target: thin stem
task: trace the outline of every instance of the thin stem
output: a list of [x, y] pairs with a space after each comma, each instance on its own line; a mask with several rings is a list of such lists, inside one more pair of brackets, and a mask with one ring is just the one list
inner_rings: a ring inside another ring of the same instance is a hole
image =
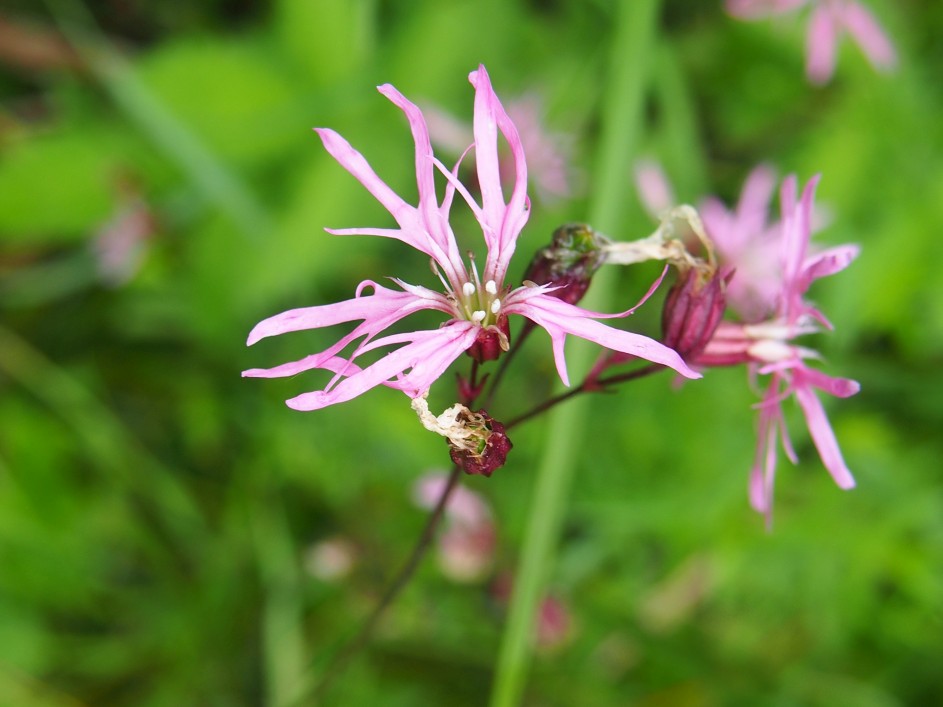
[[536, 406], [527, 412], [513, 419], [509, 422], [505, 424], [505, 429], [509, 430], [549, 410], [559, 404], [589, 390], [581, 385], [549, 398]]
[[665, 366], [656, 363], [652, 363], [642, 368], [623, 373], [617, 374], [604, 378], [598, 378], [595, 383], [600, 386], [605, 387], [641, 378], [663, 370], [668, 370]]
[[581, 385], [547, 399], [527, 412], [522, 414], [505, 424], [505, 429], [510, 429], [523, 423], [582, 393], [595, 392], [607, 392], [606, 387], [641, 378], [662, 370], [668, 370], [662, 365], [653, 363], [642, 368], [604, 378], [598, 378], [591, 382], [589, 378], [585, 379]]
[[[411, 579], [431, 544], [453, 491], [457, 487], [461, 472], [460, 467], [455, 466], [435, 507], [429, 516], [420, 538], [408, 558], [359, 630], [335, 656], [325, 670], [321, 682], [310, 691], [310, 696], [315, 702], [323, 698], [336, 679], [344, 670], [355, 656], [365, 647], [384, 612], [394, 601]], [[302, 704], [306, 694], [302, 694], [293, 704]]]

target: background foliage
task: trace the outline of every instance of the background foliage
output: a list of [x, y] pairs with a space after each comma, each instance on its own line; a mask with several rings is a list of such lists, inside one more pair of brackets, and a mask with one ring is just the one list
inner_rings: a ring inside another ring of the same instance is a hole
[[[410, 501], [411, 484], [422, 472], [447, 463], [441, 441], [421, 431], [399, 392], [383, 390], [326, 411], [301, 415], [283, 406], [308, 380], [242, 381], [241, 369], [289, 360], [330, 340], [315, 332], [244, 348], [245, 335], [256, 320], [282, 309], [346, 298], [360, 279], [389, 275], [427, 283], [427, 265], [395, 242], [331, 238], [321, 228], [385, 223], [386, 213], [325, 154], [310, 126], [332, 126], [349, 138], [393, 186], [411, 194], [411, 146], [401, 117], [372, 87], [390, 81], [406, 94], [470, 117], [469, 70], [484, 61], [502, 98], [538, 91], [551, 129], [572, 135], [576, 168], [590, 174], [612, 12], [607, 2], [369, 2], [284, 0], [173, 2], [11, 3], [0, 14], [0, 489], [0, 703], [27, 706], [285, 705], [307, 665], [322, 666], [364, 615], [417, 536], [424, 516]], [[781, 467], [773, 532], [747, 507], [746, 476], [753, 451], [752, 395], [742, 370], [709, 372], [704, 381], [675, 388], [666, 377], [639, 381], [618, 396], [595, 397], [551, 590], [572, 617], [566, 638], [538, 652], [525, 701], [533, 705], [927, 705], [943, 700], [938, 664], [943, 651], [943, 441], [943, 303], [938, 280], [943, 222], [941, 5], [871, 2], [901, 52], [900, 70], [882, 77], [845, 41], [836, 78], [824, 88], [811, 88], [802, 74], [802, 23], [737, 23], [715, 3], [665, 2], [645, 128], [644, 153], [661, 159], [684, 201], [713, 192], [733, 201], [748, 170], [761, 161], [805, 178], [822, 171], [820, 198], [833, 215], [821, 243], [861, 242], [860, 261], [813, 292], [838, 329], [821, 340], [831, 372], [861, 380], [862, 393], [829, 409], [858, 488], [848, 494], [833, 487], [805, 434], [796, 434], [802, 464]], [[339, 705], [483, 704], [488, 694], [506, 606], [491, 581], [454, 585], [429, 560], [331, 696]], [[494, 576], [513, 573], [543, 436], [540, 422], [519, 429], [509, 465], [490, 479], [465, 479], [494, 504], [499, 540]], [[536, 207], [519, 245], [519, 269], [559, 223], [586, 218], [586, 195]], [[546, 345], [534, 337], [508, 385], [514, 402], [544, 391], [553, 372]], [[103, 271], [95, 244], [109, 227], [140, 228], [140, 267]], [[354, 571], [335, 582], [311, 574], [310, 548], [338, 536], [355, 548]], [[634, 210], [630, 237], [648, 233], [626, 163], [624, 191]], [[634, 317], [632, 327], [656, 331], [657, 303]], [[626, 302], [646, 287], [639, 276], [621, 285]]]

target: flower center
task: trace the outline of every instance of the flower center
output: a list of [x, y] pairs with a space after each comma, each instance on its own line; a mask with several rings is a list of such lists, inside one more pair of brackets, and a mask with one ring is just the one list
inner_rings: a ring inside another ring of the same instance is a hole
[[[454, 293], [458, 310], [463, 318], [478, 324], [484, 328], [495, 324], [501, 312], [502, 304], [498, 287], [494, 280], [489, 280], [483, 285], [479, 282], [466, 281], [462, 286], [461, 290]], [[477, 272], [475, 279], [477, 281]]]

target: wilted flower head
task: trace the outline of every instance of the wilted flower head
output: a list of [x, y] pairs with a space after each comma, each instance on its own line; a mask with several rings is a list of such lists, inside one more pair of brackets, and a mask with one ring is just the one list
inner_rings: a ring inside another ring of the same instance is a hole
[[425, 395], [412, 399], [412, 406], [425, 428], [446, 438], [450, 448], [450, 456], [453, 462], [469, 474], [489, 476], [496, 470], [504, 465], [508, 454], [513, 446], [505, 431], [504, 425], [493, 418], [484, 410], [472, 411], [461, 404], [455, 404], [438, 416], [431, 413]]
[[861, 388], [856, 381], [828, 376], [809, 366], [806, 361], [819, 357], [815, 351], [793, 343], [796, 338], [832, 326], [823, 314], [804, 297], [814, 280], [842, 271], [857, 256], [859, 249], [854, 245], [839, 246], [817, 253], [809, 252], [814, 193], [820, 177], [811, 179], [797, 202], [797, 180], [791, 176], [785, 180], [781, 192], [782, 221], [779, 232], [781, 278], [774, 311], [767, 321], [748, 323], [721, 323], [707, 347], [693, 362], [698, 365], [725, 365], [748, 363], [755, 374], [771, 376], [759, 408], [759, 442], [750, 482], [751, 503], [758, 511], [770, 514], [777, 455], [777, 441], [781, 440], [787, 456], [795, 463], [797, 459], [786, 430], [782, 402], [793, 395], [803, 412], [812, 439], [826, 468], [840, 487], [846, 489], [854, 487], [854, 480], [845, 463], [822, 405], [815, 391], [820, 390], [838, 397], [852, 396]]
[[[395, 388], [414, 398], [423, 395], [456, 359], [478, 343], [489, 350], [508, 346], [504, 317], [520, 315], [542, 327], [550, 334], [558, 375], [568, 384], [563, 342], [569, 333], [600, 345], [666, 365], [689, 377], [698, 377], [674, 351], [649, 338], [605, 326], [592, 318], [611, 316], [587, 311], [562, 301], [550, 294], [551, 286], [526, 285], [514, 288], [506, 282], [508, 267], [520, 233], [530, 214], [526, 192], [527, 172], [521, 138], [494, 91], [483, 66], [468, 76], [475, 89], [473, 145], [481, 204], [458, 178], [459, 163], [450, 171], [433, 154], [428, 130], [422, 112], [389, 84], [378, 90], [405, 113], [415, 142], [415, 168], [419, 198], [416, 207], [398, 196], [373, 170], [361, 154], [332, 129], [316, 129], [329, 153], [381, 202], [397, 222], [398, 228], [328, 229], [335, 235], [366, 235], [395, 238], [430, 257], [444, 292], [392, 279], [398, 289], [390, 289], [368, 279], [360, 284], [353, 299], [338, 303], [291, 310], [262, 321], [250, 332], [248, 344], [272, 335], [357, 321], [362, 322], [326, 350], [271, 369], [251, 369], [242, 374], [251, 377], [284, 377], [312, 369], [326, 369], [335, 375], [324, 389], [305, 393], [286, 401], [292, 409], [312, 410], [347, 401], [380, 384]], [[450, 210], [456, 194], [467, 204], [481, 228], [487, 252], [480, 274], [475, 260], [462, 257], [449, 221]], [[442, 312], [448, 319], [439, 328], [380, 336], [382, 332], [411, 313], [424, 309]], [[510, 195], [506, 197], [501, 178], [498, 150], [499, 136], [505, 139], [513, 157], [514, 167]], [[399, 347], [363, 367], [357, 360], [367, 353], [392, 346]], [[443, 197], [439, 198], [434, 178], [438, 170], [446, 180]], [[347, 358], [339, 354], [356, 341], [353, 352]]]
[[872, 14], [860, 3], [855, 0], [727, 0], [726, 6], [729, 13], [742, 19], [750, 20], [788, 13], [808, 4], [813, 5], [807, 32], [806, 69], [809, 79], [816, 84], [826, 83], [834, 73], [838, 43], [842, 33], [849, 33], [874, 67], [880, 70], [891, 70], [896, 64], [896, 54], [890, 40]]

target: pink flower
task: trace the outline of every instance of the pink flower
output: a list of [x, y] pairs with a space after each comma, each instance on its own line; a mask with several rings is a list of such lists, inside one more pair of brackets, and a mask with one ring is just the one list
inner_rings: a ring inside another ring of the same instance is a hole
[[828, 81], [834, 73], [838, 41], [844, 32], [849, 33], [875, 68], [882, 70], [891, 70], [896, 64], [896, 54], [890, 40], [871, 13], [856, 0], [727, 0], [726, 6], [729, 13], [742, 19], [752, 20], [791, 12], [806, 4], [813, 4], [807, 32], [806, 67], [807, 75], [813, 83], [822, 84]]
[[[688, 377], [698, 377], [675, 352], [650, 338], [602, 325], [593, 318], [628, 314], [603, 315], [568, 304], [549, 294], [551, 287], [528, 285], [513, 288], [504, 281], [518, 237], [530, 214], [526, 192], [527, 172], [522, 144], [516, 129], [493, 90], [484, 66], [468, 76], [475, 89], [474, 114], [474, 150], [481, 204], [457, 178], [459, 164], [450, 172], [433, 154], [428, 130], [422, 112], [389, 84], [378, 90], [406, 114], [414, 140], [419, 205], [413, 206], [396, 194], [373, 170], [361, 154], [332, 129], [316, 129], [329, 153], [383, 204], [398, 224], [398, 228], [327, 229], [332, 234], [381, 236], [400, 240], [431, 258], [445, 292], [394, 280], [395, 290], [367, 279], [358, 286], [354, 298], [338, 303], [290, 310], [261, 321], [249, 334], [248, 345], [268, 336], [356, 321], [361, 323], [326, 350], [274, 368], [245, 370], [244, 377], [282, 377], [322, 368], [335, 374], [324, 389], [305, 393], [286, 401], [295, 410], [313, 410], [349, 400], [380, 384], [399, 389], [414, 399], [427, 393], [431, 386], [462, 353], [471, 349], [479, 360], [493, 358], [508, 347], [508, 315], [522, 315], [544, 328], [550, 336], [558, 375], [568, 385], [564, 348], [565, 337], [569, 334], [670, 367]], [[487, 251], [481, 276], [473, 258], [467, 266], [449, 223], [449, 213], [456, 193], [466, 202], [480, 226]], [[418, 310], [437, 310], [448, 317], [439, 328], [379, 336], [384, 330]], [[507, 199], [501, 182], [498, 152], [499, 133], [505, 139], [514, 157], [512, 192]], [[393, 346], [398, 347], [368, 364], [357, 362], [367, 353]], [[447, 181], [441, 201], [436, 193], [435, 170]], [[339, 354], [359, 339], [348, 358]]]
[[816, 390], [840, 397], [850, 397], [861, 388], [856, 381], [828, 376], [808, 366], [806, 361], [818, 357], [817, 352], [793, 343], [797, 337], [832, 326], [820, 311], [803, 298], [814, 280], [842, 271], [859, 253], [857, 245], [838, 246], [818, 253], [809, 253], [814, 192], [819, 180], [818, 175], [807, 184], [798, 203], [796, 178], [791, 176], [785, 180], [781, 192], [782, 223], [779, 232], [781, 274], [775, 308], [770, 319], [757, 323], [722, 323], [704, 351], [694, 362], [699, 365], [728, 365], [747, 362], [755, 374], [771, 376], [759, 407], [759, 441], [750, 481], [750, 499], [755, 509], [768, 515], [771, 511], [776, 459], [777, 439], [781, 439], [787, 457], [795, 463], [797, 459], [785, 426], [782, 404], [789, 396], [794, 396], [804, 415], [808, 429], [822, 461], [839, 487], [846, 489], [854, 487], [854, 480], [846, 465]]
[[[445, 510], [446, 525], [437, 542], [439, 566], [445, 576], [456, 582], [473, 582], [482, 579], [490, 570], [494, 560], [496, 541], [496, 530], [490, 507], [484, 497], [463, 486], [459, 486], [453, 491]], [[420, 478], [413, 487], [413, 500], [419, 507], [430, 510], [436, 506], [448, 483], [448, 475], [441, 473], [429, 473]]]

